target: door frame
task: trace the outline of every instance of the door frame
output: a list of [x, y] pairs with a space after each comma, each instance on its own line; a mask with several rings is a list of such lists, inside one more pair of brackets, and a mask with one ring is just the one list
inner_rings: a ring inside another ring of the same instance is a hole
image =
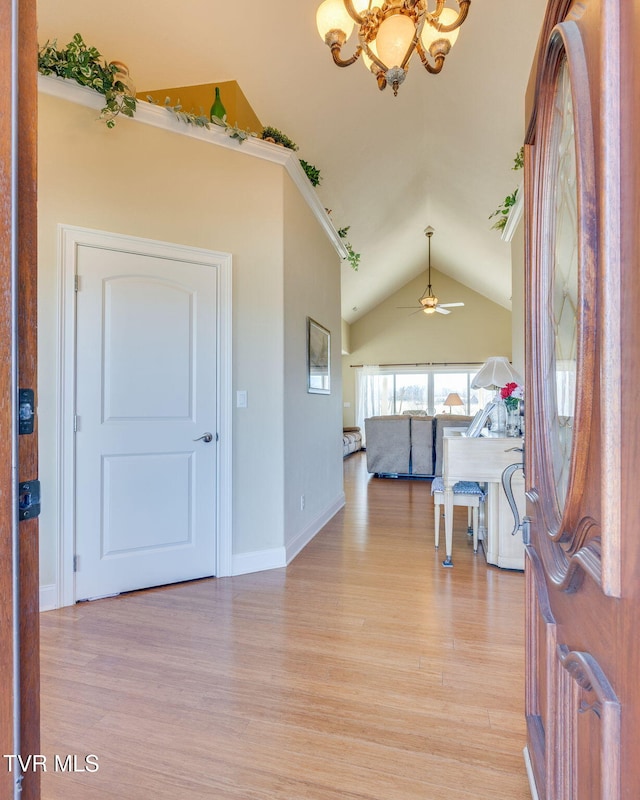
[[58, 287], [57, 394], [56, 435], [59, 476], [56, 523], [57, 575], [57, 607], [72, 605], [76, 602], [74, 565], [75, 543], [75, 434], [74, 430], [76, 371], [76, 252], [80, 245], [191, 262], [216, 269], [217, 278], [216, 417], [218, 439], [216, 454], [216, 532], [215, 577], [230, 576], [232, 568], [232, 254], [68, 225], [58, 224]]

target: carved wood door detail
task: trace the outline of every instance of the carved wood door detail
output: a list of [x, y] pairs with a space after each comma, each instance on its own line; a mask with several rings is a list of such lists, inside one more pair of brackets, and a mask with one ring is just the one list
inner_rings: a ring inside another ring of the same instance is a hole
[[[527, 309], [527, 414], [526, 467], [527, 509], [530, 543], [526, 548], [527, 638], [526, 710], [528, 734], [527, 756], [541, 800], [611, 800], [640, 796], [640, 772], [636, 750], [640, 734], [640, 704], [637, 633], [640, 620], [640, 540], [637, 529], [638, 498], [633, 496], [628, 466], [639, 469], [638, 433], [625, 427], [625, 408], [638, 394], [640, 379], [636, 365], [623, 378], [622, 365], [640, 361], [640, 296], [637, 276], [638, 224], [625, 225], [624, 196], [633, 208], [638, 204], [638, 157], [623, 121], [626, 114], [637, 117], [639, 78], [624, 79], [625, 55], [633, 63], [640, 25], [630, 5], [618, 0], [550, 0], [528, 95], [528, 126], [525, 150]], [[628, 167], [621, 170], [621, 154], [626, 152]]]

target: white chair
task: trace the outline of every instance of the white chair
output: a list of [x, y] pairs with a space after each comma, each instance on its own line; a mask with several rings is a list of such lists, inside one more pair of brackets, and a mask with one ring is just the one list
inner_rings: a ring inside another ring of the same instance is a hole
[[[478, 550], [478, 540], [479, 510], [480, 504], [485, 498], [485, 493], [477, 482], [467, 481], [460, 481], [453, 485], [453, 505], [466, 506], [468, 510], [468, 532], [473, 533], [473, 543], [474, 555]], [[441, 515], [440, 507], [444, 505], [444, 482], [442, 477], [437, 477], [432, 480], [431, 491], [434, 501], [434, 518], [435, 548], [438, 549], [439, 545], [440, 519]], [[442, 566], [452, 567], [451, 553], [447, 553]]]

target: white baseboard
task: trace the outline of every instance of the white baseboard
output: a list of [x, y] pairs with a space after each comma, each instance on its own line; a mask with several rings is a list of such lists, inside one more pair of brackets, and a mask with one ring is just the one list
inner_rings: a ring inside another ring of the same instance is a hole
[[284, 547], [279, 547], [265, 550], [236, 554], [232, 555], [232, 570], [231, 575], [236, 576], [256, 572], [285, 567], [286, 565], [286, 552]]
[[57, 598], [57, 588], [55, 584], [53, 585], [41, 585], [39, 589], [39, 609], [41, 612], [55, 609], [58, 607]]
[[539, 796], [537, 790], [533, 773], [533, 769], [530, 758], [528, 747], [525, 747], [523, 751], [524, 758], [530, 789], [532, 800], [539, 800]]
[[[231, 575], [235, 576], [285, 567], [314, 537], [324, 526], [345, 504], [345, 496], [342, 492], [339, 497], [323, 512], [306, 526], [287, 546], [232, 555], [232, 566]], [[57, 587], [53, 585], [40, 587], [40, 611], [45, 611], [57, 608]]]
[[296, 536], [291, 541], [286, 544], [286, 563], [289, 564], [301, 551], [333, 517], [340, 509], [344, 507], [346, 501], [344, 493], [341, 493], [335, 501], [313, 520]]

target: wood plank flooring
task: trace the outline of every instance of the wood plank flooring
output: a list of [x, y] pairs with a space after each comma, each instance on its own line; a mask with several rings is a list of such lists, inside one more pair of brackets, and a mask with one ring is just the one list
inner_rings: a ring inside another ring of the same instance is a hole
[[[525, 738], [523, 715], [523, 574], [487, 567], [482, 554], [474, 556], [466, 531], [466, 509], [456, 510], [453, 570], [443, 569], [433, 545], [433, 514], [429, 482], [373, 479], [366, 472], [363, 453], [344, 461], [347, 505], [285, 570], [172, 586], [84, 604], [42, 614], [42, 753], [48, 756], [48, 771], [42, 775], [43, 800], [470, 800], [525, 800], [530, 798], [522, 755]], [[77, 754], [79, 771], [87, 754], [98, 755], [98, 772], [54, 772], [53, 755]]]

